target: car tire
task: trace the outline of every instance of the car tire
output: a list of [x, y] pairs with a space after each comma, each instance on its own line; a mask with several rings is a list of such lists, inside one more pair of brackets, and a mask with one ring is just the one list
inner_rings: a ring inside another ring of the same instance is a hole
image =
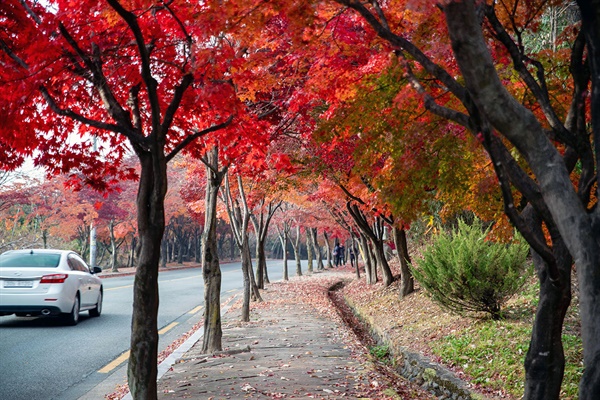
[[90, 317], [99, 317], [101, 313], [102, 309], [103, 295], [102, 289], [99, 293], [98, 300], [94, 308], [90, 309], [89, 312]]
[[80, 306], [80, 302], [79, 293], [77, 293], [75, 297], [75, 299], [73, 307], [70, 313], [67, 313], [63, 315], [63, 319], [66, 325], [75, 326], [79, 321]]

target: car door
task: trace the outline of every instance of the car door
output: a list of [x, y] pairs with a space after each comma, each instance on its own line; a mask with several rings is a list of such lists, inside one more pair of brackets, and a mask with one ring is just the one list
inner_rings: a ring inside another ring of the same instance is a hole
[[91, 273], [91, 269], [83, 259], [77, 256], [76, 258], [80, 264], [81, 270], [85, 273], [86, 279], [87, 292], [88, 298], [85, 304], [87, 306], [92, 306], [96, 304], [98, 299], [101, 286], [101, 282], [98, 277]]
[[87, 307], [95, 301], [91, 299], [92, 295], [91, 286], [91, 275], [85, 264], [79, 257], [74, 254], [70, 254], [68, 260], [69, 265], [74, 275], [78, 281], [78, 288], [80, 293], [80, 297], [81, 307]]

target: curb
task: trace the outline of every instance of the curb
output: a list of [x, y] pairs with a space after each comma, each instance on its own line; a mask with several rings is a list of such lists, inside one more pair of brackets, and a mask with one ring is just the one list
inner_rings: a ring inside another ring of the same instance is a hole
[[430, 360], [425, 356], [402, 346], [396, 346], [389, 339], [386, 332], [380, 330], [377, 326], [370, 323], [369, 319], [364, 317], [354, 305], [353, 303], [344, 296], [344, 300], [349, 307], [358, 319], [368, 328], [371, 335], [377, 342], [388, 346], [390, 352], [399, 362], [396, 369], [401, 375], [410, 381], [418, 384], [424, 389], [435, 395], [440, 399], [457, 400], [481, 400], [487, 398], [481, 394], [472, 391], [467, 383], [457, 377], [454, 373], [443, 366]]

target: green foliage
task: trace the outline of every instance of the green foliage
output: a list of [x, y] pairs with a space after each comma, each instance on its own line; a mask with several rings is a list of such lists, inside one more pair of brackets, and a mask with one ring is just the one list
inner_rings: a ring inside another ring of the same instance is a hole
[[435, 301], [452, 312], [464, 315], [474, 312], [485, 312], [490, 314], [493, 319], [501, 319], [501, 306], [521, 288], [527, 277], [526, 259], [528, 251], [528, 244], [516, 241], [511, 244], [496, 243], [485, 240], [490, 229], [484, 230], [481, 221], [476, 218], [470, 226], [459, 218], [458, 228], [450, 233], [442, 232], [424, 252], [423, 257], [412, 269], [414, 276]]
[[370, 354], [376, 358], [380, 360], [386, 360], [389, 356], [390, 355], [389, 348], [387, 345], [382, 345], [380, 346], [375, 346], [370, 348]]

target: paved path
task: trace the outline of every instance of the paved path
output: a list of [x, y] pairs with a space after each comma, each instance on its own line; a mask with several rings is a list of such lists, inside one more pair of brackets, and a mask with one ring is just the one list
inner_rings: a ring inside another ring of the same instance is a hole
[[365, 367], [357, 361], [340, 337], [341, 328], [335, 323], [322, 317], [309, 305], [287, 303], [252, 311], [252, 322], [244, 324], [233, 321], [230, 315], [223, 323], [223, 342], [224, 354], [217, 356], [202, 355], [200, 340], [159, 381], [158, 399], [197, 399], [292, 398], [298, 399], [363, 398], [363, 389], [369, 385]]

